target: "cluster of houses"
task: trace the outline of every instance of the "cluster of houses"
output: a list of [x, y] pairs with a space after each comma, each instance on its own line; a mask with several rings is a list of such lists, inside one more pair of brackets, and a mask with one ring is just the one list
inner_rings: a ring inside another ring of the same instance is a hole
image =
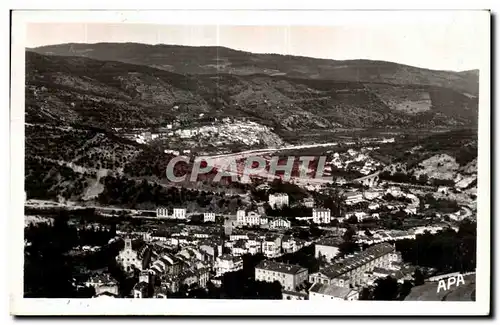
[[[266, 216], [264, 211], [239, 209], [233, 218], [224, 218], [224, 225], [207, 227], [198, 225], [186, 227], [179, 224], [175, 231], [153, 232], [134, 232], [140, 239], [132, 241], [129, 233], [125, 234], [124, 247], [116, 257], [117, 263], [129, 274], [139, 271], [139, 280], [133, 290], [133, 298], [167, 298], [169, 294], [178, 292], [183, 289], [206, 288], [209, 282], [220, 286], [224, 274], [243, 269], [243, 255], [263, 254], [265, 258], [255, 269], [255, 279], [259, 281], [280, 282], [283, 299], [314, 300], [320, 299], [341, 300], [357, 300], [362, 288], [373, 284], [376, 279], [390, 275], [402, 282], [412, 276], [402, 270], [401, 258], [390, 241], [414, 238], [418, 234], [429, 229], [414, 229], [406, 231], [390, 230], [375, 230], [355, 233], [354, 238], [358, 244], [373, 245], [363, 251], [340, 258], [339, 253], [342, 240], [338, 237], [322, 237], [316, 242], [299, 239], [282, 230], [291, 229], [291, 222], [287, 218]], [[385, 189], [354, 190], [344, 193], [346, 206], [354, 207], [341, 218], [355, 217], [360, 221], [368, 217], [374, 217], [381, 206], [387, 206], [387, 198], [396, 198], [394, 204], [406, 204], [406, 208], [419, 205], [419, 199], [414, 195], [405, 193], [395, 186]], [[308, 270], [298, 265], [283, 264], [273, 260], [285, 254], [292, 253], [313, 244], [315, 257], [324, 265], [319, 271], [309, 274]], [[327, 225], [341, 216], [333, 216], [330, 209], [315, 207], [314, 199], [306, 197], [301, 204], [312, 209], [311, 215], [295, 218], [320, 225]], [[96, 297], [110, 297], [119, 296], [117, 284], [109, 275], [98, 274], [90, 278], [87, 284], [96, 288]], [[170, 209], [159, 207], [155, 213], [158, 218], [181, 220], [190, 219], [185, 208]], [[268, 204], [275, 209], [289, 206], [289, 196], [283, 193], [269, 194]], [[216, 215], [212, 212], [204, 212], [203, 222], [216, 222]], [[357, 211], [357, 203], [367, 202], [364, 207]]]
[[352, 149], [347, 150], [347, 152], [343, 153], [335, 152], [333, 155], [332, 160], [327, 162], [326, 165], [340, 169], [349, 169], [357, 171], [365, 175], [370, 174], [381, 168], [381, 163], [375, 160], [369, 156], [366, 152], [375, 149], [370, 147], [366, 147], [359, 151]]
[[[262, 234], [238, 231], [230, 235], [228, 241], [206, 238], [196, 244], [179, 245], [174, 249], [160, 242], [126, 238], [124, 246], [117, 256], [116, 261], [128, 274], [139, 273], [139, 280], [135, 285], [132, 292], [133, 298], [167, 298], [170, 294], [195, 288], [206, 288], [209, 281], [218, 286], [222, 285], [222, 277], [225, 273], [243, 270], [243, 255], [263, 253], [266, 258], [255, 267], [255, 281], [279, 282], [282, 287], [282, 298], [288, 300], [311, 300], [318, 299], [341, 300], [357, 300], [362, 287], [372, 285], [376, 279], [390, 275], [402, 282], [412, 276], [402, 271], [401, 255], [396, 252], [394, 246], [388, 243], [377, 243], [365, 250], [343, 258], [338, 258], [341, 240], [337, 238], [323, 238], [314, 244], [315, 257], [327, 263], [317, 272], [310, 274], [307, 269], [297, 265], [281, 263], [271, 260], [286, 253], [292, 253], [312, 243], [281, 234]], [[118, 283], [108, 274], [101, 273], [90, 277], [86, 284], [95, 288], [96, 297], [119, 297]]]

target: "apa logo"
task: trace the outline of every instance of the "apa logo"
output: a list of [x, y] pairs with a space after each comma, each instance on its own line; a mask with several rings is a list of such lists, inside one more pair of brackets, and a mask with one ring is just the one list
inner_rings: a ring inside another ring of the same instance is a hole
[[437, 289], [437, 293], [439, 293], [441, 289], [447, 291], [445, 290], [449, 290], [452, 285], [454, 285], [458, 287], [460, 284], [465, 284], [464, 278], [463, 275], [459, 274], [456, 276], [452, 276], [447, 279], [447, 282], [445, 279], [439, 280], [438, 286]]

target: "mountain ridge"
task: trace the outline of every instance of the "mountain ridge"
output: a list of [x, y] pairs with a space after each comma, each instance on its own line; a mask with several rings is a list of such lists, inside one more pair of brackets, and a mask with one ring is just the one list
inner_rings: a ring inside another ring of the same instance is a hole
[[211, 74], [224, 72], [239, 75], [255, 74], [260, 72], [269, 75], [281, 75], [309, 79], [342, 80], [364, 82], [387, 82], [397, 84], [408, 84], [431, 85], [445, 87], [472, 96], [478, 96], [478, 73], [467, 73], [425, 69], [387, 61], [369, 60], [336, 60], [277, 54], [263, 54], [231, 49], [226, 47], [207, 46], [199, 47], [159, 44], [154, 44], [130, 43], [68, 43], [38, 47], [28, 49], [41, 54], [68, 56], [82, 56], [106, 61], [110, 60], [150, 66], [160, 69], [183, 74]]
[[390, 127], [468, 126], [477, 124], [477, 101], [453, 90], [436, 86], [416, 85], [396, 85], [388, 83], [360, 82], [294, 78], [286, 76], [270, 76], [266, 74], [236, 75], [224, 73], [215, 74], [185, 75], [148, 66], [125, 63], [117, 61], [103, 61], [77, 56], [50, 56], [27, 51], [26, 55], [27, 109], [27, 121], [45, 115], [56, 116], [63, 120], [80, 123], [84, 121], [101, 126], [104, 122], [108, 127], [158, 124], [166, 118], [181, 117], [194, 118], [200, 114], [240, 117], [252, 117], [267, 125], [274, 124], [289, 130], [341, 127]]

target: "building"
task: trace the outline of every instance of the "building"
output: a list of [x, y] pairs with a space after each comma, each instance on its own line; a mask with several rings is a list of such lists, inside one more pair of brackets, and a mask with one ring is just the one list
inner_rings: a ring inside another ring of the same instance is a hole
[[156, 216], [160, 218], [168, 218], [169, 216], [168, 209], [166, 208], [157, 208], [156, 212]]
[[282, 248], [284, 253], [293, 253], [299, 250], [304, 247], [304, 241], [300, 239], [290, 238], [292, 237], [286, 236], [282, 239]]
[[319, 224], [327, 224], [331, 222], [331, 213], [330, 209], [313, 209], [312, 214], [312, 218], [314, 223]]
[[133, 297], [138, 299], [147, 298], [149, 297], [148, 293], [149, 289], [149, 283], [145, 282], [139, 282], [134, 286], [133, 291]]
[[309, 290], [309, 300], [320, 300], [324, 299], [335, 300], [348, 300], [350, 301], [355, 300], [359, 300], [359, 292], [350, 288], [318, 283], [314, 283]]
[[401, 188], [394, 186], [392, 186], [388, 188], [385, 193], [388, 194], [392, 195], [394, 197], [401, 197], [399, 196], [405, 195], [404, 194], [401, 189]]
[[85, 284], [89, 287], [94, 287], [96, 296], [100, 296], [106, 294], [110, 294], [113, 296], [118, 296], [119, 293], [118, 288], [118, 282], [114, 279], [108, 274], [98, 274], [89, 278], [89, 280]]
[[215, 222], [215, 213], [211, 212], [205, 212], [203, 216], [204, 216], [204, 222]]
[[245, 223], [246, 210], [238, 210], [236, 214], [236, 220], [237, 224], [241, 225]]
[[363, 193], [359, 192], [348, 192], [344, 194], [345, 198], [345, 203], [349, 205], [355, 204], [363, 201]]
[[217, 257], [221, 255], [223, 250], [222, 245], [220, 242], [210, 241], [205, 241], [201, 243], [199, 247], [200, 251], [204, 253], [205, 259], [206, 260], [211, 262], [214, 263]]
[[364, 191], [363, 195], [366, 200], [373, 200], [382, 196], [382, 195], [381, 191], [371, 190], [367, 190], [365, 191]]
[[186, 209], [184, 208], [174, 208], [172, 218], [174, 219], [178, 219], [185, 220], [186, 218]]
[[274, 218], [269, 224], [270, 229], [287, 229], [291, 228], [291, 222], [286, 219], [282, 218]]
[[282, 299], [285, 300], [307, 300], [308, 298], [308, 294], [304, 292], [300, 292], [292, 291], [282, 290]]
[[267, 236], [262, 242], [262, 253], [268, 258], [273, 258], [281, 256], [281, 237], [279, 236]]
[[225, 254], [227, 255], [222, 255], [216, 258], [215, 268], [216, 274], [216, 276], [220, 276], [228, 272], [235, 272], [242, 269], [243, 267], [243, 259], [239, 256], [233, 256], [229, 255]]
[[265, 223], [265, 220], [261, 220], [261, 216], [258, 213], [251, 211], [247, 214], [245, 210], [238, 210], [237, 213], [237, 224], [240, 226], [260, 226], [260, 225]]
[[313, 208], [315, 204], [315, 202], [313, 198], [306, 198], [304, 199], [303, 199], [302, 203], [305, 207], [309, 208]]
[[325, 257], [327, 262], [329, 262], [339, 254], [339, 248], [341, 241], [340, 239], [332, 238], [326, 238], [319, 241], [315, 244], [315, 258], [319, 259], [321, 256]]
[[155, 275], [160, 276], [170, 275], [175, 276], [182, 272], [183, 266], [183, 262], [177, 257], [173, 255], [169, 254], [163, 254], [153, 262], [149, 270], [155, 274]]
[[283, 290], [294, 291], [305, 282], [307, 281], [308, 270], [297, 265], [293, 265], [264, 260], [255, 267], [255, 279], [258, 281], [262, 281], [271, 282], [278, 281], [282, 286]]
[[141, 270], [143, 269], [143, 263], [141, 258], [139, 252], [132, 249], [132, 242], [130, 238], [126, 238], [124, 247], [119, 253], [116, 258], [116, 260], [122, 267], [126, 272], [132, 272], [134, 268]]
[[277, 193], [275, 194], [269, 194], [269, 197], [268, 202], [272, 209], [279, 209], [285, 206], [289, 206], [289, 199], [288, 194], [284, 193]]
[[318, 272], [314, 273], [309, 276], [309, 282], [313, 283], [332, 284], [343, 287], [346, 287], [350, 285], [361, 285], [363, 278], [365, 272], [370, 272], [376, 267], [380, 267], [385, 268], [389, 266], [395, 256], [394, 252], [395, 250], [394, 246], [387, 243], [382, 243], [370, 247], [367, 249], [351, 257], [349, 257], [332, 265], [322, 269]]

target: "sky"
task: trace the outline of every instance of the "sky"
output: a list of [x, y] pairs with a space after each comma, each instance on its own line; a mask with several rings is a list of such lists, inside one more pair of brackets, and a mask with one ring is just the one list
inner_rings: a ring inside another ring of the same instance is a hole
[[194, 46], [211, 46], [216, 45], [258, 53], [274, 53], [340, 60], [353, 59], [364, 59], [390, 61], [429, 69], [459, 71], [477, 69], [482, 66], [478, 49], [485, 44], [480, 44], [481, 38], [477, 37], [478, 27], [474, 21], [446, 21], [445, 23], [419, 24], [393, 24], [318, 26], [283, 26], [187, 25], [171, 25], [120, 23], [29, 23], [26, 29], [26, 46], [30, 47], [66, 43], [131, 42], [154, 44], [172, 44]]

